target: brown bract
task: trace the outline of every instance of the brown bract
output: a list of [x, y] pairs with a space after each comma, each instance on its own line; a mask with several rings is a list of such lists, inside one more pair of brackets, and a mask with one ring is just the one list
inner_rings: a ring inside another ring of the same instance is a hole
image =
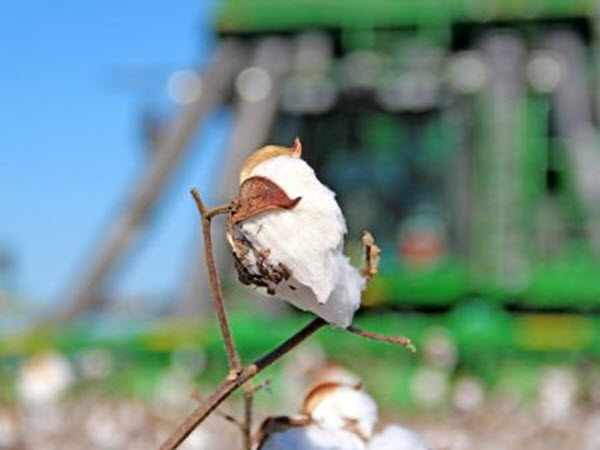
[[296, 138], [292, 147], [288, 147], [269, 145], [261, 148], [250, 155], [244, 162], [241, 168], [239, 178], [240, 184], [250, 177], [250, 175], [256, 166], [269, 159], [281, 156], [288, 156], [294, 158], [300, 158], [302, 154], [302, 145], [300, 139]]
[[305, 396], [301, 409], [302, 413], [311, 415], [319, 403], [325, 398], [341, 387], [348, 387], [355, 390], [360, 390], [362, 387], [362, 383], [358, 383], [355, 385], [349, 385], [344, 383], [333, 381], [329, 381], [318, 384], [311, 389]]
[[295, 415], [293, 416], [279, 416], [269, 417], [263, 421], [256, 436], [256, 440], [258, 443], [257, 450], [260, 450], [268, 437], [273, 434], [283, 432], [291, 428], [305, 426], [311, 423], [310, 417], [305, 415]]
[[[358, 383], [353, 385], [333, 381], [331, 382], [325, 382], [318, 385], [311, 389], [306, 395], [304, 399], [301, 411], [304, 414], [311, 416], [319, 404], [327, 397], [340, 388], [345, 387], [358, 391], [362, 389], [362, 383]], [[355, 434], [365, 442], [368, 438], [360, 429], [356, 420], [345, 418], [345, 429]]]
[[269, 294], [274, 295], [276, 286], [282, 281], [289, 279], [291, 274], [288, 268], [282, 262], [274, 263], [268, 259], [270, 253], [269, 249], [258, 250], [243, 233], [236, 232], [236, 225], [245, 220], [271, 210], [284, 209], [293, 209], [301, 199], [301, 196], [291, 200], [282, 188], [269, 179], [261, 176], [254, 176], [247, 179], [241, 184], [238, 196], [232, 203], [227, 225], [227, 236], [233, 250], [235, 266], [240, 282], [247, 285], [253, 285], [266, 288]]
[[261, 176], [254, 176], [245, 180], [240, 186], [238, 197], [232, 203], [232, 207], [229, 220], [232, 224], [236, 224], [242, 221], [260, 214], [267, 211], [277, 209], [291, 209], [295, 207], [301, 199], [301, 196], [291, 200], [284, 190], [275, 183], [269, 179]]

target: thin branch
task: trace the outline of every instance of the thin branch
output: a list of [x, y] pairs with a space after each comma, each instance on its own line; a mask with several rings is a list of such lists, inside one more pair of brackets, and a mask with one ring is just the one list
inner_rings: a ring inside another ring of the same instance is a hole
[[244, 392], [243, 396], [244, 404], [244, 420], [242, 429], [243, 433], [244, 449], [247, 450], [252, 450], [252, 421], [253, 415], [252, 415], [254, 399], [253, 397], [254, 391], [254, 387], [251, 383], [253, 381], [248, 381], [244, 387]]
[[258, 359], [247, 367], [235, 378], [226, 378], [217, 388], [210, 397], [182, 422], [164, 442], [160, 447], [160, 450], [171, 450], [176, 448], [194, 429], [199, 424], [227, 398], [236, 390], [246, 382], [251, 379], [263, 370], [286, 354], [321, 328], [327, 324], [320, 318], [315, 318], [308, 324], [277, 347]]
[[244, 430], [244, 424], [242, 423], [236, 418], [229, 414], [223, 412], [219, 410], [215, 410], [215, 414], [217, 414], [224, 419], [231, 423], [237, 427], [243, 432]]
[[[166, 441], [161, 445], [160, 450], [173, 450], [213, 411], [236, 390], [263, 370], [286, 354], [321, 328], [328, 324], [322, 319], [317, 317], [294, 335], [272, 350], [245, 368], [234, 378], [227, 378], [222, 382], [208, 399], [204, 402], [176, 428]], [[403, 336], [389, 336], [377, 333], [365, 331], [354, 326], [349, 326], [345, 331], [370, 339], [404, 346], [415, 352], [415, 348], [410, 340]]]
[[231, 206], [232, 205], [228, 204], [227, 205], [223, 205], [216, 207], [213, 208], [207, 211], [205, 214], [208, 219], [212, 219], [214, 216], [222, 214], [228, 214], [231, 210]]
[[406, 347], [414, 353], [416, 352], [416, 349], [412, 342], [408, 337], [402, 336], [390, 336], [373, 332], [366, 331], [350, 324], [345, 330], [351, 333], [365, 338], [397, 345], [401, 345]]
[[199, 193], [197, 189], [193, 188], [191, 192], [201, 216], [205, 251], [206, 262], [214, 301], [222, 336], [225, 344], [229, 367], [230, 372], [228, 378], [235, 378], [241, 371], [241, 363], [234, 344], [229, 325], [224, 305], [223, 295], [216, 269], [213, 252], [211, 233], [211, 218], [215, 215], [224, 213], [228, 207], [219, 207], [208, 210], [202, 201]]
[[244, 387], [244, 421], [240, 428], [243, 434], [244, 446], [245, 450], [252, 450], [253, 444], [254, 444], [252, 431], [253, 425], [253, 417], [254, 395], [256, 393], [269, 385], [271, 381], [270, 379], [266, 379], [257, 385], [253, 385], [252, 379], [244, 384], [243, 389]]
[[[214, 410], [214, 414], [215, 414], [234, 425], [243, 432], [244, 430], [244, 424], [237, 419], [233, 416], [229, 414], [224, 412], [217, 408]], [[195, 400], [201, 405], [205, 404], [206, 399], [197, 391], [194, 391], [191, 396]]]
[[266, 379], [257, 385], [252, 388], [252, 392], [255, 393], [261, 390], [265, 389], [269, 387], [271, 383], [271, 379], [269, 378]]
[[364, 261], [363, 276], [367, 282], [371, 280], [374, 275], [378, 272], [378, 267], [380, 260], [381, 249], [375, 242], [373, 235], [368, 231], [363, 231], [362, 241], [364, 249]]

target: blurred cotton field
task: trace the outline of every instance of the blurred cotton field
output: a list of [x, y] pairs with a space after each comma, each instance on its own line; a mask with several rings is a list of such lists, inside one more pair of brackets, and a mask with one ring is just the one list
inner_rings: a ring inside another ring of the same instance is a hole
[[[228, 204], [239, 194], [241, 171], [279, 183], [303, 217], [300, 228], [259, 213], [243, 224], [214, 217], [212, 244], [233, 337], [246, 364], [282, 342], [314, 317], [289, 306], [283, 299], [342, 327], [350, 324], [380, 333], [409, 336], [418, 350], [415, 355], [393, 346], [361, 341], [327, 326], [263, 373], [256, 382], [271, 381], [254, 396], [254, 433], [269, 416], [278, 432], [269, 445], [330, 439], [368, 450], [600, 449], [600, 139], [600, 4], [595, 0], [483, 1], [291, 0], [132, 1], [117, 5], [64, 2], [53, 6], [33, 0], [2, 6], [0, 33], [3, 49], [0, 89], [5, 106], [0, 118], [0, 449], [153, 449], [219, 384], [228, 369], [214, 313], [198, 215], [189, 191], [196, 186], [209, 207]], [[184, 449], [237, 449], [243, 446], [239, 430], [225, 416], [242, 417], [242, 400], [236, 394], [182, 443]], [[378, 272], [365, 287], [357, 269], [364, 259], [363, 231], [370, 230], [381, 251]], [[345, 394], [306, 408], [305, 397], [318, 383], [343, 383]], [[265, 144], [291, 155], [282, 167], [266, 159], [249, 169], [243, 162]], [[281, 259], [306, 277], [299, 288], [279, 265]], [[276, 268], [276, 282], [260, 273], [263, 261]], [[267, 254], [273, 237], [285, 252]], [[288, 429], [298, 414], [310, 421]]]
[[[513, 449], [520, 448], [559, 449], [570, 448], [593, 449], [600, 448], [597, 431], [600, 420], [600, 403], [597, 392], [600, 385], [600, 373], [596, 369], [576, 371], [565, 365], [545, 365], [536, 373], [529, 392], [519, 392], [506, 382], [488, 390], [482, 380], [472, 376], [453, 375], [440, 369], [424, 373], [422, 368], [415, 371], [406, 382], [411, 390], [426, 377], [428, 386], [437, 396], [413, 391], [411, 407], [400, 408], [386, 394], [379, 377], [391, 374], [374, 371], [361, 380], [355, 373], [328, 360], [319, 346], [313, 344], [284, 360], [281, 369], [272, 375], [270, 386], [256, 394], [255, 418], [257, 425], [269, 416], [293, 415], [305, 410], [314, 418], [317, 428], [342, 430], [351, 422], [351, 440], [369, 449]], [[0, 448], [91, 448], [104, 449], [157, 447], [180, 420], [195, 407], [197, 400], [190, 395], [198, 387], [193, 371], [175, 361], [158, 374], [155, 386], [144, 395], [129, 392], [118, 395], [103, 383], [91, 381], [76, 362], [57, 353], [44, 353], [25, 360], [18, 371], [16, 400], [0, 405]], [[241, 446], [241, 436], [237, 428], [218, 414], [214, 415], [186, 439], [183, 449], [229, 449]], [[327, 386], [337, 383], [348, 387], [348, 393], [357, 392], [356, 400], [344, 394], [337, 398], [334, 390], [331, 399], [318, 395], [318, 401], [302, 397], [315, 394], [314, 385]], [[235, 416], [241, 413], [240, 399], [227, 404], [220, 412]], [[365, 395], [353, 390], [362, 382], [367, 390]], [[349, 423], [337, 417], [354, 417]], [[379, 405], [372, 404], [369, 395], [373, 395]], [[41, 380], [46, 380], [44, 389], [40, 389]]]

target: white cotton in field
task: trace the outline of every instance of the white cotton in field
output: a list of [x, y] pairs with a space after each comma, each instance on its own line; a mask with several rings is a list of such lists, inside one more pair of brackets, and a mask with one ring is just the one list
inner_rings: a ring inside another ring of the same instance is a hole
[[73, 371], [67, 359], [57, 353], [43, 353], [45, 354], [36, 355], [27, 360], [20, 368], [17, 382], [17, 386], [20, 398], [25, 404], [35, 406], [53, 403], [58, 400], [70, 387], [74, 381], [74, 376]]
[[0, 448], [18, 448], [19, 440], [19, 436], [21, 431], [19, 421], [16, 413], [13, 413], [7, 410], [0, 409]]
[[365, 450], [365, 445], [359, 437], [348, 431], [340, 429], [324, 429], [314, 425], [300, 427], [293, 427], [286, 430], [268, 435], [259, 448], [261, 450]]
[[348, 429], [364, 439], [370, 438], [378, 418], [377, 406], [373, 399], [365, 392], [354, 386], [326, 383], [312, 390], [305, 400], [305, 412], [309, 414], [314, 422], [324, 428]]
[[283, 263], [290, 271], [291, 277], [273, 286], [275, 295], [289, 302], [300, 309], [310, 311], [332, 324], [345, 328], [351, 324], [354, 313], [360, 305], [361, 293], [365, 285], [364, 278], [343, 253], [344, 235], [347, 230], [344, 218], [335, 198], [335, 194], [318, 180], [312, 168], [300, 158], [283, 155], [265, 160], [252, 169], [249, 176], [261, 176], [275, 182], [291, 199], [302, 197], [293, 209], [271, 210], [245, 220], [237, 225], [237, 231], [250, 241], [258, 251], [268, 250], [268, 260], [274, 264]]
[[367, 446], [367, 450], [429, 450], [430, 448], [422, 437], [413, 431], [409, 429], [396, 425], [392, 425], [385, 428], [382, 432], [377, 434], [372, 437]]

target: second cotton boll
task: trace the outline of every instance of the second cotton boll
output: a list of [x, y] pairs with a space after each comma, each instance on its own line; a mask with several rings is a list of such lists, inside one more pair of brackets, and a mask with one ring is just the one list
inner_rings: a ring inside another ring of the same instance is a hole
[[378, 418], [377, 406], [374, 401], [367, 393], [363, 391], [360, 385], [350, 385], [334, 382], [327, 382], [314, 387], [306, 396], [301, 411], [322, 427], [329, 429], [344, 429], [355, 434], [365, 441], [370, 438]]
[[310, 311], [332, 324], [345, 328], [351, 324], [353, 316], [360, 304], [361, 293], [365, 285], [364, 278], [343, 253], [344, 237], [347, 230], [344, 218], [335, 198], [335, 194], [318, 180], [312, 168], [301, 157], [301, 142], [297, 139], [293, 148], [270, 146], [264, 147], [253, 154], [243, 165], [240, 177], [240, 195], [234, 202], [234, 206], [228, 222], [228, 241], [232, 247], [240, 280], [266, 289], [268, 293], [288, 301], [300, 309]]

